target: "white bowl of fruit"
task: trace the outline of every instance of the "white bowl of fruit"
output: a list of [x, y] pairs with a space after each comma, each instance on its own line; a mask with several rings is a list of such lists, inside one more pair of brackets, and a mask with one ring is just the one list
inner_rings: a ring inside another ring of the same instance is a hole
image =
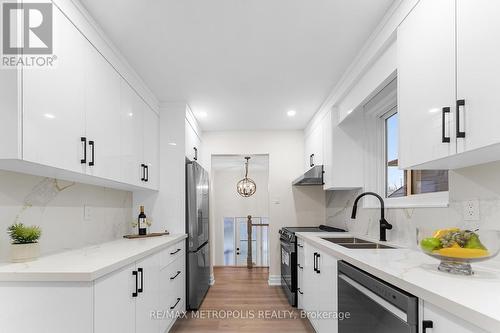
[[487, 260], [497, 255], [500, 250], [500, 232], [493, 230], [469, 230], [457, 228], [453, 228], [441, 229], [433, 231], [419, 228], [417, 231], [418, 242], [420, 247], [423, 252], [442, 261], [438, 267], [439, 270], [455, 274], [468, 275], [472, 275], [473, 273], [470, 263]]

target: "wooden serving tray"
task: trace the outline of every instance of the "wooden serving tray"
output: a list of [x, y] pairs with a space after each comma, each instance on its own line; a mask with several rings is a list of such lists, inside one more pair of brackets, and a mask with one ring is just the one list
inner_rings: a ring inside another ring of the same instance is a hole
[[160, 232], [158, 233], [152, 233], [144, 235], [136, 235], [138, 234], [130, 235], [124, 235], [123, 238], [130, 239], [147, 238], [152, 237], [156, 237], [165, 235], [169, 235], [169, 232]]

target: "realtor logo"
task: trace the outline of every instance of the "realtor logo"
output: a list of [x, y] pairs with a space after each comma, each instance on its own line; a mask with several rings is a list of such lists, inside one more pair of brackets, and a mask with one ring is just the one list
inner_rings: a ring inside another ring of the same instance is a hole
[[39, 55], [52, 54], [53, 50], [53, 20], [52, 3], [3, 3], [2, 10], [2, 26], [3, 54], [8, 55], [35, 54]]

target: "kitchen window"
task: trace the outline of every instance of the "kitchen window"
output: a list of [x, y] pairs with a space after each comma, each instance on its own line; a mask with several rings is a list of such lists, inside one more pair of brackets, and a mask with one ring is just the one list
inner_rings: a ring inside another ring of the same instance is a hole
[[398, 168], [399, 118], [396, 107], [391, 110], [382, 117], [384, 121], [385, 143], [385, 194], [386, 198], [399, 198], [422, 194], [448, 191], [448, 170], [401, 170]]

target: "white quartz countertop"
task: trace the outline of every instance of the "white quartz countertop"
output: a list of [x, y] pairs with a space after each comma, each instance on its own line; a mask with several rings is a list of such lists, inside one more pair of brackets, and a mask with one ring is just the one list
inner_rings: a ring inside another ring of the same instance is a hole
[[159, 251], [186, 238], [186, 234], [179, 234], [139, 239], [122, 239], [41, 257], [34, 261], [23, 263], [6, 263], [0, 264], [0, 281], [34, 281], [47, 282], [51, 281], [80, 282], [92, 281], [154, 253]]
[[[348, 237], [353, 235], [345, 233], [308, 233], [304, 232], [295, 234], [307, 242], [339, 259], [347, 262], [377, 277], [449, 312], [489, 332], [500, 332], [500, 264], [495, 260], [472, 264], [475, 274], [471, 276], [460, 276], [438, 271], [437, 268], [439, 261], [416, 250], [403, 248], [374, 250], [370, 249], [349, 249], [320, 238], [323, 237]], [[359, 238], [376, 241], [366, 237], [354, 236]]]

